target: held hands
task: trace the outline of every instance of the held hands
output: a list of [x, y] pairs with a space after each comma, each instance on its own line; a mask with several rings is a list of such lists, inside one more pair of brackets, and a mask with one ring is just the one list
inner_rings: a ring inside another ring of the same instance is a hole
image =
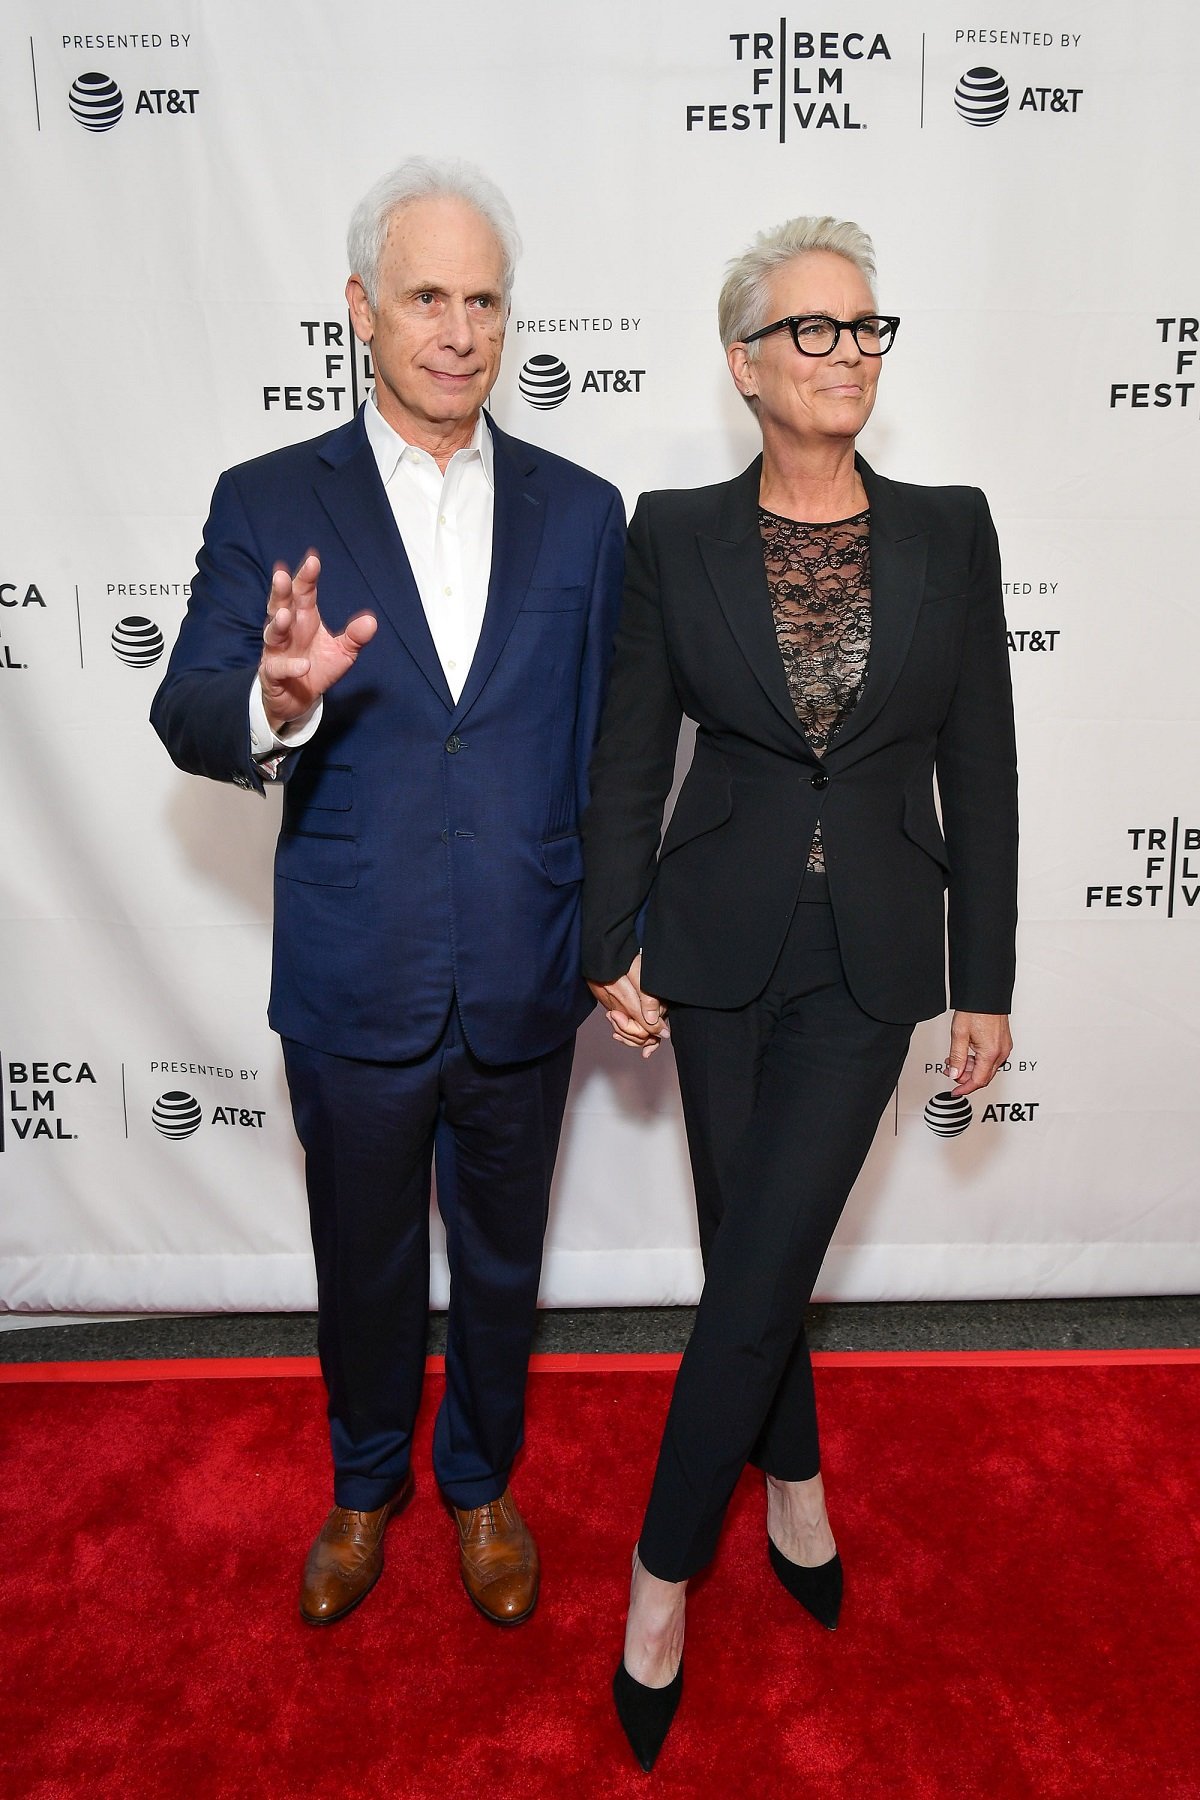
[[609, 984], [587, 983], [595, 998], [605, 1008], [615, 1041], [640, 1050], [643, 1060], [649, 1058], [670, 1033], [666, 1020], [666, 1008], [659, 1000], [644, 993], [640, 986], [641, 953], [634, 958], [628, 974]]
[[310, 550], [292, 576], [284, 563], [275, 563], [268, 603], [259, 678], [266, 718], [274, 732], [308, 714], [322, 695], [344, 675], [377, 631], [377, 620], [369, 612], [352, 616], [341, 635], [333, 636], [323, 625], [317, 607], [317, 589], [320, 567], [318, 555]]
[[1013, 1047], [1008, 1015], [956, 1012], [952, 1015], [950, 1048], [945, 1073], [954, 1085], [951, 1091], [955, 1097], [973, 1092], [989, 1084], [998, 1068], [1009, 1056]]

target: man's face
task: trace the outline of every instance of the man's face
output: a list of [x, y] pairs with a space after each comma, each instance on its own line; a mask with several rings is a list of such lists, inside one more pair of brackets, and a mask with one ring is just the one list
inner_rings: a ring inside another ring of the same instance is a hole
[[379, 272], [377, 304], [372, 307], [356, 274], [351, 276], [346, 289], [356, 334], [371, 350], [379, 412], [405, 439], [431, 451], [468, 442], [479, 411], [498, 375], [506, 321], [502, 290], [503, 252], [491, 226], [470, 204], [457, 198], [439, 197], [414, 201], [391, 216]]

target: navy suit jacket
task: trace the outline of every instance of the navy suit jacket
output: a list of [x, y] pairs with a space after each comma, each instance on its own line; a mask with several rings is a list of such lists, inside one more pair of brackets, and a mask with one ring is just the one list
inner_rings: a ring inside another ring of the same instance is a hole
[[319, 609], [335, 633], [356, 611], [373, 610], [381, 628], [346, 676], [327, 693], [319, 732], [281, 766], [285, 805], [277, 852], [270, 1023], [281, 1034], [338, 1055], [391, 1062], [420, 1056], [437, 1042], [455, 992], [468, 1042], [485, 1063], [513, 1062], [545, 1054], [569, 1039], [592, 1005], [580, 974], [579, 899], [582, 868], [578, 830], [619, 607], [625, 516], [615, 488], [575, 465], [490, 427], [494, 444], [495, 505], [491, 576], [481, 637], [461, 698], [451, 697], [360, 413], [350, 423], [314, 440], [277, 451], [224, 473], [215, 490], [187, 613], [150, 718], [182, 769], [263, 791], [249, 748], [248, 697], [259, 657], [271, 571], [277, 559], [294, 568], [310, 547], [321, 555]]

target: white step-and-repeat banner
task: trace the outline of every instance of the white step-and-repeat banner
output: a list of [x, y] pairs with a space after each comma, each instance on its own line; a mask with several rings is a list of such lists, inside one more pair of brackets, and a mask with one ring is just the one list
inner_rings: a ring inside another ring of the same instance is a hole
[[[314, 1301], [302, 1182], [276, 1043], [266, 1027], [271, 854], [279, 804], [176, 773], [147, 724], [147, 709], [183, 612], [209, 494], [222, 467], [345, 421], [370, 383], [342, 302], [344, 221], [370, 180], [413, 150], [481, 162], [510, 195], [526, 244], [494, 412], [507, 428], [598, 469], [625, 492], [727, 478], [756, 452], [752, 422], [729, 385], [714, 324], [722, 267], [760, 228], [802, 211], [854, 217], [876, 238], [883, 305], [904, 318], [864, 450], [885, 474], [984, 487], [1001, 531], [1021, 747], [1024, 857], [1015, 1058], [987, 1092], [954, 1110], [938, 1103], [945, 1022], [919, 1026], [907, 1068], [829, 1257], [819, 1293], [849, 1299], [1175, 1292], [1197, 1287], [1200, 966], [1200, 592], [1200, 267], [1195, 0], [1004, 5], [888, 0], [757, 10], [752, 0], [606, 0], [603, 6], [295, 0], [9, 0], [0, 29], [5, 400], [0, 438], [0, 857], [0, 1306], [13, 1311], [304, 1308]], [[543, 1289], [548, 1304], [690, 1301], [700, 1281], [684, 1148], [670, 1055], [643, 1066], [592, 1020], [581, 1036]]]

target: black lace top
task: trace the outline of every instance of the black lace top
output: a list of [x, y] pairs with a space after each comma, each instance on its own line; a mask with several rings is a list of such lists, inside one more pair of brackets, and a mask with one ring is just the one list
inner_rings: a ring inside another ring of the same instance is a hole
[[[760, 508], [760, 530], [777, 637], [793, 706], [811, 746], [821, 757], [857, 702], [865, 679], [871, 636], [871, 578], [868, 510], [842, 521], [814, 524], [787, 519]], [[825, 862], [819, 822], [809, 852], [808, 869], [824, 870]]]

